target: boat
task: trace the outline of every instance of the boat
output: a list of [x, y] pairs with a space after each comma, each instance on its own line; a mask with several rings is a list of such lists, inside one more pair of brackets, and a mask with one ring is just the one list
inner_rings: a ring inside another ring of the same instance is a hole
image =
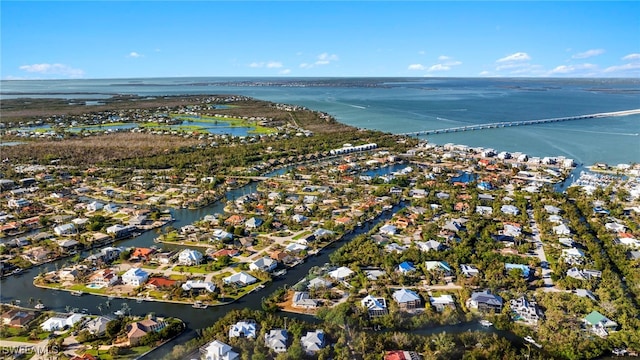
[[209, 306], [208, 305], [200, 301], [195, 301], [192, 306], [193, 308], [200, 309], [205, 309]]
[[286, 269], [283, 269], [276, 271], [272, 274], [275, 276], [276, 276], [276, 277], [285, 275], [287, 272], [287, 270]]
[[46, 309], [46, 306], [44, 304], [40, 303], [39, 303], [35, 305], [35, 309], [42, 310]]
[[118, 310], [114, 312], [114, 315], [119, 316], [124, 316], [124, 312], [122, 310]]
[[480, 325], [484, 327], [489, 327], [493, 325], [493, 323], [487, 320], [484, 319], [479, 321]]
[[83, 292], [78, 290], [73, 290], [75, 291], [71, 291], [71, 295], [76, 296], [82, 296], [84, 293]]
[[108, 300], [114, 300], [115, 298], [115, 296], [108, 296]]

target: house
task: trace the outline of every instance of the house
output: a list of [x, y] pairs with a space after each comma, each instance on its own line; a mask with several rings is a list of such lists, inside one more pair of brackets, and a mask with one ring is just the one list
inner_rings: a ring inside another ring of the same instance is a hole
[[146, 272], [140, 268], [131, 268], [125, 272], [122, 276], [122, 280], [123, 284], [128, 285], [135, 287], [138, 287], [144, 284], [147, 280], [149, 276], [147, 272]]
[[557, 207], [550, 205], [545, 205], [544, 208], [545, 211], [550, 214], [559, 214], [561, 211], [561, 209]]
[[239, 354], [231, 350], [233, 349], [228, 345], [217, 340], [215, 340], [202, 349], [205, 360], [235, 360], [239, 359]]
[[392, 252], [401, 253], [407, 250], [410, 247], [407, 245], [400, 245], [394, 242], [394, 243], [387, 244], [385, 247], [385, 251], [392, 253]]
[[531, 274], [531, 270], [529, 266], [527, 265], [521, 264], [505, 263], [505, 270], [507, 273], [515, 269], [520, 270], [524, 278], [529, 278]]
[[240, 321], [232, 325], [229, 330], [229, 338], [238, 337], [243, 338], [247, 338], [256, 339], [256, 322], [252, 320], [246, 321]]
[[249, 270], [256, 271], [260, 271], [258, 270], [269, 272], [275, 269], [278, 265], [277, 261], [273, 260], [272, 258], [268, 257], [265, 256], [253, 262], [249, 265]]
[[233, 284], [239, 286], [246, 286], [254, 283], [258, 280], [256, 278], [244, 272], [239, 272], [241, 273], [236, 273], [227, 277], [223, 278], [223, 282], [226, 284]]
[[293, 293], [292, 302], [292, 307], [303, 308], [308, 309], [317, 307], [319, 303], [318, 300], [310, 298], [310, 294], [307, 292], [301, 292], [297, 291]]
[[58, 236], [67, 236], [76, 234], [77, 232], [75, 225], [72, 223], [69, 223], [65, 224], [54, 227], [54, 233]]
[[87, 330], [91, 335], [101, 336], [105, 333], [107, 324], [111, 319], [101, 316], [92, 319], [88, 321], [83, 325], [83, 329]]
[[320, 277], [313, 278], [315, 279], [310, 280], [307, 286], [308, 289], [331, 288], [332, 284], [331, 282]]
[[44, 321], [40, 326], [43, 331], [53, 332], [54, 331], [72, 327], [85, 316], [82, 314], [71, 313], [70, 315], [64, 318], [62, 317], [52, 317]]
[[509, 223], [504, 223], [503, 226], [502, 235], [508, 236], [514, 238], [518, 238], [521, 234], [521, 227], [519, 224]]
[[361, 305], [367, 310], [370, 317], [385, 316], [388, 312], [388, 310], [385, 298], [375, 298], [371, 295], [367, 295], [366, 297], [361, 300]]
[[425, 242], [415, 242], [415, 243], [421, 251], [428, 252], [432, 250], [437, 251], [439, 251], [443, 249], [443, 247], [441, 243], [437, 241], [433, 240], [429, 240]]
[[132, 252], [131, 250], [129, 259], [132, 260], [145, 261], [149, 261], [151, 260], [152, 256], [156, 251], [155, 249], [149, 248], [145, 248], [137, 247]]
[[416, 269], [411, 262], [408, 262], [407, 261], [400, 263], [398, 266], [397, 271], [405, 275], [415, 271]]
[[214, 229], [212, 232], [211, 237], [211, 241], [224, 241], [233, 239], [233, 234], [232, 234], [221, 229]]
[[516, 206], [507, 204], [501, 206], [501, 210], [504, 214], [516, 216], [519, 214], [519, 210]]
[[575, 267], [574, 267], [568, 270], [567, 271], [566, 276], [574, 278], [580, 280], [589, 280], [593, 278], [600, 278], [602, 274], [601, 271], [584, 269], [585, 270], [580, 270]]
[[142, 338], [151, 332], [158, 332], [162, 330], [167, 324], [162, 320], [158, 320], [153, 317], [149, 317], [149, 318], [129, 324], [127, 327], [127, 337], [129, 341], [129, 345], [133, 346], [137, 345]]
[[264, 221], [261, 219], [256, 217], [252, 217], [245, 222], [245, 228], [250, 229], [256, 229], [260, 227], [263, 223]]
[[444, 294], [437, 297], [431, 296], [430, 299], [431, 306], [439, 312], [443, 312], [445, 308], [449, 308], [453, 310], [455, 310], [455, 302], [452, 296]]
[[92, 212], [100, 210], [102, 210], [104, 206], [105, 205], [101, 203], [96, 201], [94, 201], [90, 203], [86, 206], [87, 211]]
[[26, 311], [17, 308], [13, 308], [1, 314], [2, 324], [12, 327], [26, 327], [29, 322], [35, 318], [35, 313]]
[[397, 227], [393, 225], [387, 224], [386, 224], [379, 229], [379, 233], [384, 235], [391, 236], [395, 235], [397, 232]]
[[114, 270], [108, 268], [106, 269], [101, 269], [94, 272], [89, 278], [89, 282], [95, 287], [101, 288], [115, 285], [118, 282], [119, 278], [117, 274]]
[[626, 231], [626, 227], [624, 225], [617, 222], [609, 222], [605, 224], [605, 228], [610, 231], [617, 233], [625, 232]]
[[305, 335], [301, 337], [301, 344], [306, 354], [310, 355], [314, 354], [320, 350], [325, 347], [325, 335], [323, 330], [314, 330], [316, 331], [309, 332]]
[[111, 235], [117, 239], [119, 238], [123, 238], [128, 236], [137, 228], [134, 226], [125, 226], [118, 224], [117, 224], [106, 228], [106, 230], [107, 234]]
[[445, 261], [427, 261], [426, 260], [425, 265], [427, 271], [437, 271], [442, 272], [446, 275], [447, 275], [451, 274], [452, 270], [449, 264]]
[[181, 285], [181, 288], [186, 291], [195, 290], [204, 290], [210, 293], [214, 292], [216, 287], [214, 283], [209, 281], [199, 280], [187, 280], [186, 282]]
[[562, 253], [561, 256], [567, 264], [574, 265], [580, 264], [584, 261], [585, 257], [585, 255], [583, 251], [579, 249], [575, 248], [571, 248], [569, 249], [562, 249]]
[[231, 225], [236, 226], [242, 224], [245, 220], [245, 218], [244, 217], [240, 215], [235, 214], [233, 215], [232, 215], [224, 221], [224, 224], [227, 225]]
[[277, 353], [286, 352], [287, 348], [288, 335], [286, 329], [273, 329], [266, 333], [265, 334], [265, 345], [272, 350]]
[[119, 208], [118, 205], [111, 203], [109, 204], [108, 204], [103, 207], [103, 211], [107, 212], [105, 213], [111, 213], [109, 214], [115, 213], [117, 212]]
[[618, 234], [617, 242], [626, 246], [636, 248], [640, 248], [640, 241], [636, 239], [635, 239], [633, 235], [629, 233], [622, 232]]
[[570, 235], [571, 233], [571, 231], [569, 227], [565, 224], [562, 224], [555, 226], [552, 228], [555, 234], [558, 235]]
[[343, 266], [336, 269], [328, 273], [329, 276], [337, 281], [342, 281], [348, 278], [354, 274], [354, 271], [348, 268]]
[[479, 205], [477, 205], [475, 210], [476, 212], [477, 213], [481, 215], [492, 215], [493, 211], [493, 208], [489, 206]]
[[473, 292], [471, 296], [466, 303], [467, 307], [471, 309], [475, 309], [484, 312], [488, 312], [492, 311], [497, 313], [501, 312], [503, 304], [503, 300], [500, 296], [492, 294], [486, 290], [479, 292]]
[[608, 332], [615, 331], [619, 325], [617, 323], [609, 319], [597, 311], [594, 310], [588, 315], [583, 319], [584, 324], [593, 332], [598, 335], [605, 338], [608, 334]]
[[200, 265], [203, 259], [203, 254], [196, 250], [190, 249], [183, 249], [179, 254], [177, 263], [181, 265], [192, 266]]
[[295, 214], [291, 217], [292, 221], [293, 221], [297, 223], [302, 223], [308, 220], [308, 217], [305, 216], [301, 214]]
[[175, 280], [173, 280], [162, 277], [150, 277], [146, 283], [146, 287], [150, 289], [167, 289], [172, 287], [178, 282]]
[[536, 301], [531, 301], [527, 300], [525, 296], [523, 296], [516, 299], [512, 299], [510, 302], [510, 307], [513, 317], [515, 321], [522, 321], [528, 324], [536, 325], [541, 318], [541, 312], [537, 305]]
[[397, 290], [391, 295], [399, 306], [401, 310], [410, 310], [419, 308], [421, 305], [421, 300], [418, 294], [411, 290], [410, 290], [404, 289]]
[[473, 265], [465, 264], [461, 264], [461, 270], [463, 274], [467, 277], [473, 277], [479, 275], [479, 270]]
[[413, 351], [394, 350], [392, 351], [387, 351], [384, 356], [383, 360], [422, 360], [422, 358], [417, 352]]

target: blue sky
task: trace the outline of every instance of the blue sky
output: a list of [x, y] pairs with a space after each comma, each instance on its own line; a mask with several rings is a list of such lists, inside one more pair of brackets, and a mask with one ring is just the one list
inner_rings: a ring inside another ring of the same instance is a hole
[[523, 77], [640, 77], [640, 2], [548, 1], [529, 2], [397, 1], [197, 1], [193, 2], [163, 1], [94, 1], [2, 1], [0, 5], [0, 79], [105, 78], [203, 76], [334, 77], [364, 76], [399, 77], [480, 77], [484, 76]]

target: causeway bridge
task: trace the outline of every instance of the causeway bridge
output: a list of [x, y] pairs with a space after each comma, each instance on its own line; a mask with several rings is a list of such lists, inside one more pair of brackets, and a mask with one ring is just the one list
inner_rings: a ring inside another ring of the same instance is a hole
[[630, 110], [592, 114], [543, 119], [533, 120], [498, 122], [463, 126], [439, 129], [427, 130], [413, 132], [401, 133], [400, 135], [412, 136], [427, 135], [468, 131], [488, 129], [521, 126], [530, 125], [551, 123], [577, 120], [598, 118], [633, 115], [640, 114], [640, 109], [634, 109]]

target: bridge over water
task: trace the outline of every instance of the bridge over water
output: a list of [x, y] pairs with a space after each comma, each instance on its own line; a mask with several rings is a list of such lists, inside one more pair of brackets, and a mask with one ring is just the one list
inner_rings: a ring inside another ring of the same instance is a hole
[[438, 134], [447, 133], [478, 130], [509, 127], [542, 124], [575, 120], [623, 116], [640, 114], [640, 109], [633, 109], [630, 110], [591, 114], [563, 117], [543, 119], [518, 121], [498, 122], [463, 126], [457, 127], [409, 132], [400, 134], [400, 135], [413, 136]]

